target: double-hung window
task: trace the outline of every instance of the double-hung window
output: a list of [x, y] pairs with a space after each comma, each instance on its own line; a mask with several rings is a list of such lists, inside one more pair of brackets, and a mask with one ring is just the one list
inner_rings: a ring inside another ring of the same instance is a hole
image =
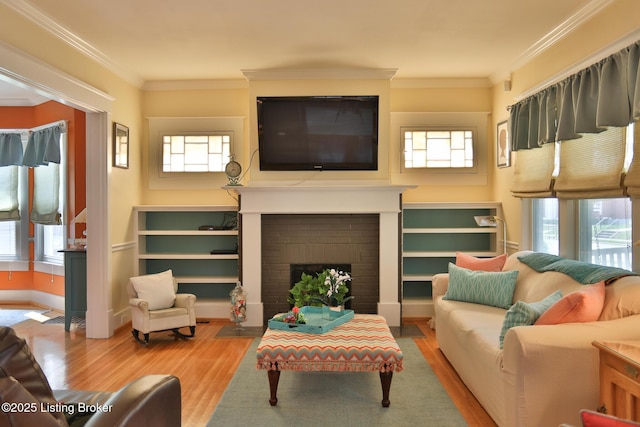
[[[592, 145], [588, 145], [583, 141], [579, 141], [581, 150], [594, 150], [593, 158], [600, 163], [589, 171], [589, 165], [584, 160], [576, 165], [587, 169], [577, 174], [572, 162], [579, 156], [590, 158], [588, 153], [571, 153], [572, 158], [564, 162], [564, 167], [571, 169], [564, 174], [571, 174], [571, 179], [565, 179], [560, 190], [557, 181], [555, 186], [559, 194], [558, 198], [532, 198], [532, 246], [534, 250], [563, 256], [601, 265], [632, 269], [632, 203], [629, 197], [599, 197], [597, 190], [588, 190], [580, 188], [579, 197], [560, 196], [562, 190], [576, 183], [588, 180], [590, 175], [596, 175], [596, 166], [601, 171], [605, 163], [606, 145], [614, 136], [619, 141], [618, 146], [619, 155], [624, 157], [617, 169], [627, 172], [633, 156], [633, 144], [640, 141], [634, 141], [634, 123], [623, 129], [615, 129], [590, 137], [601, 139]], [[560, 166], [553, 171], [553, 177], [561, 176], [563, 167], [562, 156], [563, 143], [556, 144], [555, 161]], [[605, 178], [596, 178], [593, 187], [605, 182]]]

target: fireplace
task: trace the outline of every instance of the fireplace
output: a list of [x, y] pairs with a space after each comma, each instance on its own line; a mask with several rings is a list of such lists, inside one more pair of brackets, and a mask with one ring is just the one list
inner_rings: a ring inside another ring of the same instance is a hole
[[301, 185], [283, 186], [253, 186], [233, 188], [240, 196], [241, 234], [241, 279], [247, 294], [247, 326], [264, 326], [270, 315], [289, 310], [290, 264], [351, 264], [351, 273], [354, 280], [352, 310], [361, 313], [376, 313], [384, 316], [390, 326], [400, 326], [401, 313], [400, 290], [400, 195], [406, 187], [400, 186], [349, 185], [334, 184], [330, 186]]
[[360, 313], [376, 313], [379, 293], [379, 216], [374, 214], [271, 214], [262, 216], [261, 227], [262, 280], [261, 299], [264, 305], [263, 319], [265, 322], [274, 315], [289, 310], [290, 306], [288, 300], [291, 283], [291, 265], [296, 264], [326, 266], [346, 265], [354, 281], [359, 285], [352, 290], [353, 303], [351, 308]]

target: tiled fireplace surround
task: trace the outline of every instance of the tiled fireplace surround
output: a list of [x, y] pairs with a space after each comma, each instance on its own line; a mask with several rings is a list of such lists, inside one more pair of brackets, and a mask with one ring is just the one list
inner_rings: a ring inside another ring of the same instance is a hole
[[275, 312], [287, 311], [290, 282], [289, 264], [334, 263], [351, 264], [353, 279], [353, 310], [364, 313], [378, 313], [384, 316], [390, 326], [400, 326], [401, 312], [399, 289], [399, 241], [400, 195], [406, 187], [386, 185], [382, 186], [363, 185], [353, 186], [253, 186], [232, 188], [240, 195], [240, 210], [242, 225], [242, 282], [247, 295], [247, 326], [262, 326]]

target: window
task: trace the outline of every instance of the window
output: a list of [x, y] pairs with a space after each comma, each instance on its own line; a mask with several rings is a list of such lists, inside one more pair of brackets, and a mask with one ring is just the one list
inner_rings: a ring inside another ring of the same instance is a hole
[[149, 190], [174, 190], [219, 188], [228, 183], [224, 170], [231, 154], [235, 155], [236, 160], [242, 163], [242, 152], [245, 117], [148, 117], [149, 129], [148, 157], [150, 160], [148, 170]]
[[0, 221], [0, 259], [16, 259], [18, 254], [17, 247], [16, 232], [17, 234], [17, 221]]
[[167, 135], [163, 136], [163, 159], [162, 172], [219, 172], [224, 171], [224, 167], [228, 163], [231, 150], [231, 134], [211, 134], [207, 135]]
[[[600, 265], [632, 269], [632, 203], [630, 198], [620, 196], [623, 191], [620, 185], [621, 173], [629, 171], [634, 152], [634, 123], [626, 128], [611, 128], [598, 134], [585, 134], [582, 138], [555, 144], [554, 160], [555, 166], [552, 176], [555, 180], [554, 189], [558, 198], [532, 198], [531, 210], [532, 216], [532, 250], [549, 253]], [[532, 175], [540, 168], [535, 158], [528, 158], [530, 165], [535, 165], [528, 175]], [[523, 150], [525, 155], [535, 151], [542, 153], [541, 148], [530, 150]]]
[[631, 260], [631, 202], [629, 198], [613, 198], [611, 199], [598, 199], [580, 200], [579, 205], [580, 230], [579, 253], [579, 259], [591, 263], [628, 269], [632, 269]]
[[626, 198], [584, 199], [577, 201], [550, 199], [533, 199], [532, 212], [533, 250], [559, 255], [562, 249], [562, 256], [600, 265], [632, 269], [632, 237], [631, 200]]
[[[58, 188], [48, 188], [47, 193], [52, 194], [56, 193], [57, 197], [46, 202], [58, 204], [50, 208], [51, 212], [57, 212], [56, 218], [62, 219], [62, 224], [52, 220], [48, 223], [38, 223], [34, 225], [35, 239], [35, 259], [40, 262], [63, 266], [64, 262], [63, 253], [58, 251], [66, 248], [66, 232], [69, 219], [65, 217], [66, 207], [66, 191], [67, 149], [67, 133], [62, 133], [60, 137], [61, 164], [51, 163], [34, 168], [34, 187], [39, 186], [38, 180], [46, 179], [46, 185], [56, 184]], [[37, 271], [51, 272], [51, 266], [44, 266], [36, 262], [33, 268]], [[55, 271], [56, 274], [62, 275], [63, 271]], [[55, 174], [55, 180], [51, 176]]]
[[533, 204], [533, 248], [535, 251], [559, 255], [559, 243], [558, 200], [553, 198], [546, 198], [544, 199], [536, 199]]
[[474, 168], [473, 131], [469, 129], [403, 129], [404, 155], [404, 168]]

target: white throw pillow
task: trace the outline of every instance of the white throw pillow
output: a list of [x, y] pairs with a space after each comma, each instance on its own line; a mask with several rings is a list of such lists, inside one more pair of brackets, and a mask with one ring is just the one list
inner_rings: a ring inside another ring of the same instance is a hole
[[175, 296], [173, 278], [171, 269], [164, 272], [129, 278], [139, 298], [148, 302], [150, 310], [155, 310], [168, 308], [173, 306], [175, 301]]

